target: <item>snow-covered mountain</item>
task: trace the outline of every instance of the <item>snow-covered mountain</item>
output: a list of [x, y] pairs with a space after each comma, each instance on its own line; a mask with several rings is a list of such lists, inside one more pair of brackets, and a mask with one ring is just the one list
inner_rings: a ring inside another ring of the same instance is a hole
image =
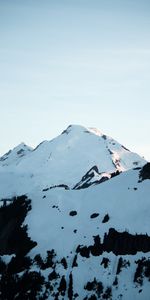
[[46, 189], [55, 186], [65, 186], [69, 189], [87, 186], [110, 178], [112, 173], [125, 171], [137, 166], [142, 166], [146, 161], [138, 155], [131, 152], [114, 140], [95, 129], [88, 129], [84, 127], [76, 125], [70, 125], [63, 133], [53, 140], [43, 142], [33, 150], [24, 144], [20, 145], [0, 158], [0, 180], [5, 182], [3, 191], [3, 185], [0, 186], [0, 194], [6, 196], [22, 194], [31, 191], [36, 187], [38, 189]]
[[0, 158], [0, 166], [9, 166], [19, 163], [20, 159], [25, 156], [33, 150], [31, 149], [33, 148], [29, 147], [23, 143], [22, 143], [20, 144], [12, 150], [10, 150], [5, 154], [1, 157]]
[[[96, 299], [149, 300], [150, 288], [150, 203], [149, 195], [150, 189], [150, 164], [136, 154], [131, 152], [114, 140], [95, 129], [88, 129], [84, 127], [71, 125], [61, 135], [51, 141], [45, 141], [33, 150], [23, 144], [0, 159], [0, 193], [1, 197], [0, 220], [0, 272], [1, 276], [0, 287], [0, 299], [56, 299], [60, 300], [75, 299], [83, 300]], [[23, 156], [17, 153], [23, 148]]]

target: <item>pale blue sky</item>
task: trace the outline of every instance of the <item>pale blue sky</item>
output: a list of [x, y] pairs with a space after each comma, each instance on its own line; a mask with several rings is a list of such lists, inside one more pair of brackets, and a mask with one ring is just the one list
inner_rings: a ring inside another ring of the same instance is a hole
[[97, 127], [102, 131], [116, 139], [131, 149], [150, 159], [150, 141], [149, 137], [150, 123], [150, 11], [150, 0], [31, 0], [0, 0], [0, 140], [0, 155], [22, 141], [34, 147], [43, 140], [52, 138], [58, 134], [70, 124], [79, 124], [87, 126]]

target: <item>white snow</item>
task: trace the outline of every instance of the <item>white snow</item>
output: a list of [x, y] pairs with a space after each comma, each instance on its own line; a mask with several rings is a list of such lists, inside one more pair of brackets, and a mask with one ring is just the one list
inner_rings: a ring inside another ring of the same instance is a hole
[[[70, 271], [72, 271], [74, 280], [74, 292], [79, 293], [79, 299], [84, 299], [86, 292], [83, 288], [87, 282], [95, 278], [99, 281], [102, 281], [105, 289], [113, 284], [116, 276], [116, 271], [119, 258], [112, 253], [104, 253], [99, 257], [90, 256], [90, 258], [86, 259], [78, 255], [78, 267], [72, 269], [72, 264], [77, 246], [79, 245], [89, 245], [93, 244], [93, 236], [100, 235], [102, 240], [104, 235], [110, 228], [114, 228], [118, 231], [122, 232], [126, 230], [130, 233], [146, 234], [150, 235], [150, 217], [149, 219], [150, 205], [149, 195], [150, 187], [150, 179], [139, 183], [139, 169], [133, 170], [134, 167], [139, 167], [145, 165], [145, 160], [138, 155], [127, 150], [117, 142], [111, 138], [94, 129], [88, 129], [81, 126], [74, 125], [68, 127], [64, 133], [51, 141], [42, 142], [34, 151], [23, 144], [15, 148], [11, 153], [4, 156], [0, 163], [0, 198], [9, 198], [17, 195], [26, 194], [32, 201], [32, 209], [28, 214], [24, 223], [28, 225], [28, 233], [32, 240], [37, 242], [37, 246], [31, 250], [30, 255], [32, 259], [39, 252], [44, 258], [46, 255], [46, 251], [54, 248], [57, 255], [57, 260], [68, 256], [68, 269], [65, 271], [59, 264], [57, 267], [61, 275], [65, 274], [68, 279]], [[118, 290], [113, 286], [113, 300], [128, 300], [132, 299], [139, 300], [149, 300], [150, 288], [148, 280], [144, 279], [144, 286], [143, 291], [139, 293], [140, 288], [133, 283], [133, 276], [136, 268], [135, 261], [143, 256], [142, 252], [135, 255], [124, 256], [123, 259], [130, 260], [131, 264], [129, 268], [123, 269], [119, 278], [119, 285]], [[71, 190], [93, 166], [97, 166], [99, 174], [92, 170], [94, 176], [91, 181], [99, 180], [103, 177], [110, 178], [110, 174], [118, 170], [123, 172], [121, 174], [101, 184], [84, 189], [78, 190]], [[69, 186], [70, 190], [55, 188], [44, 191], [42, 190], [58, 184], [65, 184]], [[103, 257], [108, 257], [110, 261], [109, 268], [105, 269], [101, 264]], [[102, 223], [103, 218], [108, 213], [110, 218], [107, 223]], [[70, 216], [70, 211], [75, 211], [78, 213], [74, 216]], [[95, 213], [100, 214], [95, 218], [89, 217]], [[46, 269], [43, 273], [45, 277], [49, 274]], [[3, 259], [9, 261], [10, 257], [4, 256]], [[143, 255], [148, 258], [150, 253]], [[22, 148], [23, 152], [19, 152]]]
[[[28, 147], [23, 145], [17, 147], [8, 155], [6, 160], [0, 162], [0, 182], [3, 182], [0, 186], [0, 195], [20, 194], [30, 190], [35, 187], [41, 189], [49, 187], [54, 185], [65, 184], [72, 188], [76, 185], [87, 172], [95, 165], [98, 167], [99, 173], [111, 173], [117, 170], [125, 171], [134, 167], [144, 165], [145, 160], [136, 154], [128, 151], [118, 143], [109, 137], [102, 135], [98, 136], [96, 131], [92, 132], [86, 128], [81, 126], [73, 125], [68, 127], [65, 133], [50, 141], [46, 141], [42, 143], [33, 151]], [[23, 148], [23, 152], [18, 156], [17, 152]], [[115, 162], [119, 160], [119, 165]]]

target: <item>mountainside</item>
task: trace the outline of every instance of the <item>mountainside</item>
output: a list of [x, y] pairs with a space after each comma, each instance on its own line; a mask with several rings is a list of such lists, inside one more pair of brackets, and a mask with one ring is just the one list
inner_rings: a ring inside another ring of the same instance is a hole
[[[0, 218], [0, 272], [1, 276], [0, 285], [0, 299], [59, 299], [79, 299], [83, 300], [96, 299], [149, 300], [150, 286], [150, 203], [149, 195], [150, 187], [150, 164], [136, 154], [131, 152], [117, 142], [94, 129], [87, 129], [83, 127], [74, 125], [69, 127], [58, 137], [49, 142], [43, 142], [34, 150], [24, 145], [15, 149], [0, 159], [0, 193], [1, 197]], [[24, 150], [21, 155], [16, 152]]]
[[[88, 186], [96, 182], [105, 180], [110, 178], [112, 173], [125, 171], [137, 166], [142, 166], [146, 161], [138, 155], [131, 152], [114, 140], [95, 129], [88, 129], [84, 127], [76, 125], [71, 125], [58, 137], [50, 141], [45, 141], [43, 142], [33, 150], [24, 144], [20, 145], [5, 155], [0, 158], [0, 179], [4, 184], [5, 187], [3, 191], [3, 183], [0, 187], [0, 195], [5, 196], [27, 193], [36, 187], [38, 189], [44, 189], [59, 185], [64, 185], [69, 189], [81, 187], [84, 187], [88, 179]], [[87, 178], [85, 177], [90, 170], [92, 174]]]
[[8, 167], [15, 164], [15, 165], [19, 163], [22, 157], [26, 156], [28, 154], [33, 150], [31, 149], [33, 148], [29, 147], [23, 143], [20, 144], [12, 150], [10, 150], [0, 158], [0, 166], [4, 167], [6, 166]]

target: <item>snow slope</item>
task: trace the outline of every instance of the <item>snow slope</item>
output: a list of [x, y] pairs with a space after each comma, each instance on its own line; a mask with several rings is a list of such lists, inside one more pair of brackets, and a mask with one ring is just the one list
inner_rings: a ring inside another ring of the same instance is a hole
[[[121, 172], [132, 168], [136, 166], [142, 166], [146, 161], [138, 155], [131, 152], [114, 140], [95, 129], [90, 129], [77, 125], [71, 125], [58, 137], [50, 141], [43, 141], [36, 149], [32, 150], [25, 145], [16, 147], [11, 153], [3, 156], [0, 160], [0, 182], [4, 182], [5, 189], [2, 183], [0, 187], [0, 194], [3, 195], [7, 192], [8, 196], [11, 194], [19, 194], [26, 193], [29, 189], [36, 188], [44, 189], [53, 186], [64, 184], [71, 188], [75, 187], [81, 180], [84, 175], [92, 168], [96, 165], [97, 169], [95, 180], [101, 179], [103, 177], [109, 178], [111, 173], [118, 171]], [[92, 183], [94, 180], [92, 176]]]
[[[49, 142], [44, 142], [35, 149], [29, 151], [22, 157], [10, 160], [10, 164], [0, 166], [0, 190], [1, 198], [9, 198], [24, 194], [31, 200], [31, 207], [25, 198], [12, 199], [11, 203], [7, 202], [5, 207], [0, 207], [0, 255], [4, 265], [0, 262], [1, 281], [0, 286], [0, 295], [2, 299], [28, 299], [71, 300], [75, 299], [88, 300], [96, 299], [149, 300], [150, 290], [150, 203], [149, 195], [150, 187], [150, 164], [145, 162], [140, 156], [131, 152], [115, 141], [94, 129], [89, 129], [79, 126], [69, 126], [62, 135]], [[102, 178], [107, 178], [106, 182], [101, 182]], [[25, 253], [21, 245], [27, 248]], [[26, 229], [29, 238], [25, 235]], [[5, 276], [7, 272], [7, 280]]]
[[[139, 183], [139, 170], [131, 170], [111, 179], [111, 180], [97, 186], [82, 190], [72, 190], [52, 189], [45, 192], [39, 192], [33, 191], [29, 196], [32, 200], [32, 209], [25, 221], [29, 224], [29, 234], [32, 238], [34, 240], [38, 241], [38, 247], [34, 250], [41, 251], [40, 241], [44, 238], [47, 243], [47, 251], [49, 246], [49, 238], [52, 242], [53, 246], [62, 257], [63, 253], [69, 254], [72, 249], [80, 243], [89, 244], [92, 240], [92, 236], [99, 233], [103, 236], [112, 227], [119, 231], [127, 230], [131, 233], [146, 234], [150, 235], [149, 218], [149, 214], [150, 202], [149, 197], [150, 181], [148, 180]], [[109, 214], [110, 218], [109, 222], [102, 224], [102, 220], [107, 213]], [[70, 211], [76, 211], [78, 214], [72, 217], [69, 215]], [[91, 219], [90, 216], [94, 213], [100, 214], [95, 218]], [[75, 229], [78, 230], [76, 234], [72, 233]], [[41, 214], [45, 218], [40, 218]], [[62, 231], [61, 227], [65, 227]], [[70, 236], [72, 236], [71, 241]]]
[[23, 143], [21, 143], [12, 150], [10, 150], [0, 158], [0, 166], [4, 167], [8, 166], [6, 167], [16, 164], [16, 165], [20, 162], [21, 158], [29, 154], [32, 150], [32, 149], [33, 148], [29, 147]]
[[[144, 278], [141, 286], [138, 282], [134, 282], [134, 278], [137, 266], [136, 262], [144, 257], [150, 260], [150, 241], [149, 244], [149, 250], [146, 254], [140, 251], [133, 255], [127, 253], [122, 255], [122, 251], [117, 257], [112, 251], [103, 253], [95, 256], [91, 254], [88, 259], [77, 253], [77, 266], [72, 269], [72, 264], [75, 258], [76, 250], [79, 245], [88, 246], [93, 245], [93, 237], [98, 235], [103, 241], [105, 233], [108, 233], [110, 228], [114, 228], [119, 233], [126, 231], [133, 235], [148, 234], [150, 237], [150, 223], [149, 219], [150, 203], [149, 199], [150, 183], [149, 179], [139, 183], [139, 174], [140, 170], [130, 170], [100, 185], [79, 191], [75, 190], [65, 190], [55, 189], [44, 192], [37, 193], [34, 191], [29, 196], [32, 200], [32, 210], [28, 215], [26, 219], [26, 223], [29, 227], [29, 236], [39, 244], [33, 249], [30, 254], [32, 258], [40, 252], [44, 258], [48, 249], [53, 248], [57, 254], [57, 260], [60, 261], [62, 257], [66, 258], [68, 266], [67, 270], [56, 264], [56, 271], [67, 279], [68, 272], [72, 272], [74, 283], [73, 287], [74, 294], [78, 293], [78, 299], [84, 299], [87, 295], [93, 294], [93, 290], [90, 294], [84, 288], [88, 281], [99, 280], [103, 283], [104, 288], [112, 287], [112, 299], [119, 299], [128, 300], [132, 299], [149, 300], [150, 288], [149, 278]], [[127, 262], [127, 266], [122, 268], [118, 276], [119, 282], [117, 286], [112, 286], [115, 280], [120, 256]], [[105, 257], [110, 261], [106, 269], [101, 263]], [[104, 217], [108, 214], [110, 219], [105, 223], [103, 223]], [[71, 216], [69, 212], [76, 212], [76, 215]], [[98, 296], [94, 293], [98, 300]], [[68, 299], [67, 295], [64, 299]], [[95, 214], [95, 217], [91, 217]], [[138, 292], [142, 289], [142, 292]]]

